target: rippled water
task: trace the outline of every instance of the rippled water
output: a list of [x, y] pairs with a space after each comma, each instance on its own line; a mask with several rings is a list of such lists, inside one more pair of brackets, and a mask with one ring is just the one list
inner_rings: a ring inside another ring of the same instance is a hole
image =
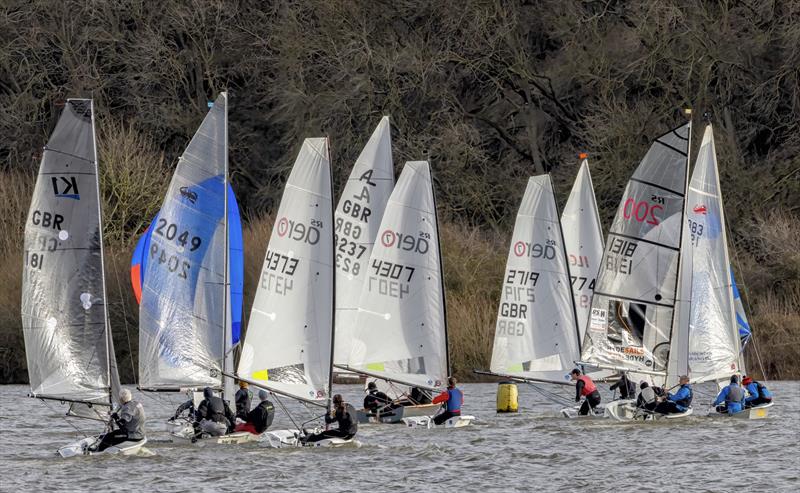
[[[43, 488], [65, 491], [105, 490], [172, 491], [238, 491], [265, 490], [386, 492], [391, 491], [586, 491], [797, 491], [800, 487], [800, 382], [773, 382], [769, 385], [778, 398], [768, 420], [746, 421], [707, 418], [705, 404], [711, 401], [712, 386], [696, 388], [695, 416], [683, 421], [636, 423], [617, 423], [605, 420], [579, 422], [558, 417], [558, 407], [527, 386], [519, 385], [521, 413], [514, 415], [495, 414], [496, 384], [465, 384], [465, 413], [479, 417], [481, 425], [457, 430], [416, 430], [390, 425], [361, 425], [358, 436], [360, 448], [263, 450], [255, 445], [203, 447], [171, 444], [162, 424], [182, 399], [134, 393], [147, 409], [150, 457], [101, 456], [60, 459], [54, 450], [80, 436], [61, 416], [61, 407], [52, 402], [50, 408], [25, 396], [28, 389], [22, 386], [0, 386], [0, 490], [39, 490]], [[336, 386], [335, 390], [356, 404], [364, 397], [359, 386]], [[287, 427], [290, 423], [280, 408], [272, 428]], [[99, 431], [90, 423], [72, 419], [72, 423], [89, 433]], [[298, 416], [311, 414], [296, 405], [289, 406]], [[569, 388], [549, 388], [567, 396]]]

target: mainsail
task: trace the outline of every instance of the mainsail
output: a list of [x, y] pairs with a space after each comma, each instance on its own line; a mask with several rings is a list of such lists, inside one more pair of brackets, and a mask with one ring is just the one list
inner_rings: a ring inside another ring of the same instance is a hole
[[400, 383], [430, 389], [442, 386], [449, 372], [444, 292], [437, 217], [430, 171], [428, 162], [407, 162], [386, 207], [379, 230], [378, 239], [373, 249], [359, 304], [359, 308], [348, 365], [348, 369]]
[[576, 316], [567, 257], [553, 189], [549, 174], [530, 177], [517, 217], [508, 256], [499, 308], [490, 370], [497, 374], [558, 383], [568, 382], [569, 374], [580, 354]]
[[336, 267], [336, 329], [334, 363], [346, 365], [349, 355], [362, 287], [368, 273], [370, 257], [384, 211], [394, 184], [389, 118], [383, 117], [356, 161], [335, 211], [335, 245]]
[[221, 93], [210, 110], [179, 160], [151, 236], [141, 294], [140, 313], [139, 387], [148, 390], [175, 390], [183, 388], [221, 387], [225, 354], [230, 346], [228, 285], [226, 192], [227, 188], [227, 94]]
[[301, 400], [322, 404], [330, 398], [334, 308], [333, 225], [331, 174], [327, 138], [314, 138], [305, 140], [288, 179], [278, 211], [268, 247], [243, 344], [237, 376], [269, 390]]
[[69, 99], [44, 150], [25, 228], [21, 311], [31, 392], [34, 397], [97, 405], [110, 406], [119, 384], [111, 334], [107, 314], [103, 256], [102, 233], [94, 123], [93, 102], [88, 99]]
[[668, 361], [672, 328], [677, 296], [684, 204], [691, 123], [687, 123], [657, 138], [629, 181], [609, 233], [593, 298], [588, 327], [585, 335], [582, 357], [584, 362], [603, 368], [646, 373], [665, 374]]
[[740, 345], [731, 280], [724, 214], [712, 127], [707, 125], [690, 183], [687, 199], [687, 220], [685, 234], [689, 237], [692, 251], [691, 263], [687, 263], [686, 274], [691, 273], [691, 313], [689, 321], [689, 366], [692, 380], [696, 382], [728, 379], [732, 373], [740, 372], [739, 363]]
[[574, 184], [561, 216], [565, 247], [567, 252], [581, 342], [584, 337], [591, 307], [591, 301], [603, 253], [604, 242], [603, 235], [587, 159], [583, 159]]

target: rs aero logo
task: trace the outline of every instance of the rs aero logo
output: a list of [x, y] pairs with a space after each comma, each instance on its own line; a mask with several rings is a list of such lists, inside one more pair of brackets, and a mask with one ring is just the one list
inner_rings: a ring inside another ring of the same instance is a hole
[[282, 217], [278, 220], [276, 229], [278, 234], [281, 238], [288, 236], [292, 240], [305, 242], [311, 245], [315, 245], [319, 242], [320, 236], [320, 230], [318, 226], [313, 223], [317, 222], [321, 227], [321, 223], [312, 219], [310, 226], [290, 219]]
[[707, 214], [707, 207], [703, 204], [699, 204], [693, 207], [693, 213], [705, 215]]
[[514, 254], [518, 257], [522, 257], [543, 258], [549, 260], [554, 259], [556, 255], [555, 244], [554, 240], [547, 240], [545, 245], [530, 242], [518, 241], [514, 244], [513, 249]]
[[184, 186], [179, 189], [180, 196], [185, 199], [192, 204], [195, 204], [198, 197], [196, 192], [191, 191], [188, 187]]
[[425, 254], [428, 252], [430, 247], [427, 239], [423, 237], [416, 237], [387, 229], [380, 234], [380, 239], [383, 246], [389, 248], [395, 248], [411, 252], [415, 252], [421, 254]]
[[60, 176], [51, 178], [54, 193], [56, 197], [80, 200], [80, 197], [77, 184], [75, 177], [66, 177]]

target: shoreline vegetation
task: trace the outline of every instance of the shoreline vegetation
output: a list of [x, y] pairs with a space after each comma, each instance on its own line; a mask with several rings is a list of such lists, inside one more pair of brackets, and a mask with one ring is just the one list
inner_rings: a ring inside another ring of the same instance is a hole
[[[694, 106], [692, 166], [706, 118], [714, 124], [731, 258], [768, 379], [800, 379], [800, 76], [800, 2], [729, 3], [694, 0], [647, 0], [640, 2], [481, 2], [358, 2], [347, 0], [287, 2], [268, 8], [257, 2], [165, 1], [155, 10], [140, 0], [99, 3], [66, 0], [0, 6], [0, 237], [0, 383], [25, 383], [27, 375], [20, 316], [23, 228], [43, 146], [68, 96], [95, 99], [104, 219], [109, 312], [122, 380], [133, 384], [138, 340], [138, 311], [129, 283], [130, 252], [160, 204], [177, 160], [218, 91], [229, 91], [231, 181], [243, 208], [245, 250], [245, 323], [282, 188], [303, 138], [329, 135], [336, 190], [340, 192], [359, 152], [382, 115], [390, 115], [396, 174], [407, 160], [426, 159], [431, 161], [440, 216], [453, 373], [464, 381], [479, 380], [470, 370], [488, 367], [508, 242], [528, 175], [550, 172], [562, 207], [578, 170], [578, 152], [587, 151], [604, 231], [608, 230], [625, 184], [653, 138], [683, 122], [681, 107]], [[758, 358], [749, 346], [747, 367], [760, 378]]]

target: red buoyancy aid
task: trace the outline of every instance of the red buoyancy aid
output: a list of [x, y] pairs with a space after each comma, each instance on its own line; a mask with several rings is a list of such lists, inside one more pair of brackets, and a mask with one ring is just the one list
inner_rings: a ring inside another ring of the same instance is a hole
[[578, 381], [583, 381], [584, 385], [583, 389], [581, 391], [581, 396], [586, 396], [596, 391], [596, 387], [592, 380], [588, 375], [582, 375], [577, 378]]

